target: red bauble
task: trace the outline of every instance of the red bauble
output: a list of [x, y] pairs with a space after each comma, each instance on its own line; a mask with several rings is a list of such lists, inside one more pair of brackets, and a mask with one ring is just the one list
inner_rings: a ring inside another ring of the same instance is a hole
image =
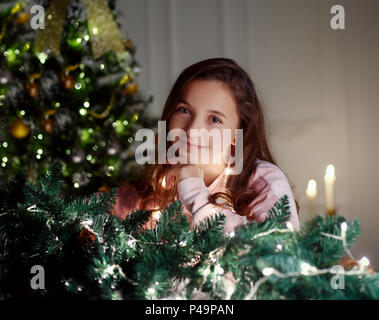
[[34, 83], [28, 83], [27, 87], [27, 91], [29, 95], [29, 96], [33, 98], [37, 96], [39, 91], [39, 88], [37, 84], [33, 82]]

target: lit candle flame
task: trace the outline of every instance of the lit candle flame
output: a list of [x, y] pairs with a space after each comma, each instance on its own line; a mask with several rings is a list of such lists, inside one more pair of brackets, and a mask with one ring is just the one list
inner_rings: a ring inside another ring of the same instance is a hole
[[308, 185], [306, 190], [306, 194], [309, 198], [313, 198], [316, 197], [317, 193], [317, 184], [315, 180], [314, 179], [310, 179], [312, 180], [309, 180]]
[[325, 179], [332, 180], [336, 179], [335, 178], [335, 169], [333, 165], [331, 164], [329, 164], [326, 169]]

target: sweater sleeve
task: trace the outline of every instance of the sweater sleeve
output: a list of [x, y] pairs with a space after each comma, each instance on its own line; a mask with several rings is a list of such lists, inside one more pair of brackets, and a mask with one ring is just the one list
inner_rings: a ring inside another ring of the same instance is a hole
[[[288, 182], [284, 174], [277, 168], [273, 167], [271, 168], [263, 168], [259, 170], [257, 175], [253, 176], [249, 181], [249, 187], [255, 189], [257, 193], [256, 198], [250, 203], [251, 217], [258, 222], [263, 222], [268, 216], [268, 211], [273, 208], [276, 202], [285, 194], [288, 195], [291, 214], [289, 221], [293, 226], [295, 230], [299, 230], [299, 223], [295, 204], [292, 192]], [[197, 177], [189, 177], [179, 182], [178, 187], [179, 200], [181, 200], [185, 208], [193, 214], [193, 225], [201, 223], [207, 217], [213, 215], [218, 212], [222, 212], [225, 216], [225, 223], [224, 228], [225, 232], [230, 232], [243, 223], [247, 222], [247, 217], [238, 215], [233, 209], [227, 209], [216, 206], [212, 204], [208, 201], [208, 197], [211, 193], [209, 189], [201, 178]]]
[[296, 206], [291, 188], [287, 179], [283, 172], [278, 167], [271, 165], [259, 167], [256, 174], [249, 179], [249, 187], [257, 191], [257, 197], [250, 203], [251, 215], [255, 221], [262, 222], [268, 217], [268, 211], [273, 208], [276, 202], [284, 195], [288, 196], [290, 211], [290, 217], [288, 221], [292, 224], [293, 228], [298, 231], [300, 227]]
[[224, 231], [228, 233], [234, 230], [238, 226], [246, 222], [247, 220], [245, 216], [240, 216], [233, 211], [235, 210], [218, 207], [212, 204], [208, 201], [208, 197], [211, 193], [208, 187], [206, 187], [204, 181], [198, 177], [189, 177], [180, 181], [178, 185], [178, 191], [179, 199], [187, 210], [194, 216], [192, 222], [194, 226], [200, 224], [206, 217], [214, 215], [219, 212], [222, 212], [225, 216]]

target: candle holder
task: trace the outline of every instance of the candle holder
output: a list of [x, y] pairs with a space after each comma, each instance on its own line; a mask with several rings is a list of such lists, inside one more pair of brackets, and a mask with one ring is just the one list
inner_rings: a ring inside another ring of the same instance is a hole
[[326, 212], [326, 216], [336, 216], [336, 212], [337, 213], [335, 208], [331, 209], [327, 209]]

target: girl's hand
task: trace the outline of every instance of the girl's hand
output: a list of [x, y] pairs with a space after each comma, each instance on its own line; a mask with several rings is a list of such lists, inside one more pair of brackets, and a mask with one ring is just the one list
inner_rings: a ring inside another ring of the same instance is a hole
[[172, 164], [169, 158], [166, 163], [172, 166], [173, 167], [168, 170], [166, 177], [166, 187], [170, 187], [174, 177], [176, 177], [178, 182], [178, 183], [182, 180], [188, 177], [198, 177], [202, 179], [204, 179], [204, 174], [203, 170], [199, 165], [195, 164], [180, 164], [184, 162], [183, 158], [178, 158], [180, 162], [176, 164]]

